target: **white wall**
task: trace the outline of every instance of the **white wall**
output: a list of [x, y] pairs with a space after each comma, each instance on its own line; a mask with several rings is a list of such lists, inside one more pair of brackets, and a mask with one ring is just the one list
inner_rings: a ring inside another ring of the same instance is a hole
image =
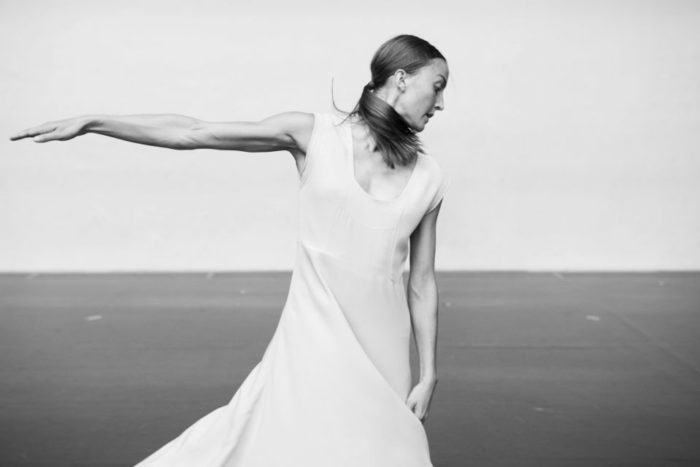
[[0, 2], [0, 139], [0, 271], [116, 271], [292, 269], [296, 236], [296, 171], [288, 153], [256, 154], [209, 151], [180, 152], [132, 144], [92, 134], [64, 143], [9, 142], [9, 134], [44, 121], [89, 113], [179, 113], [209, 120], [253, 120], [286, 110], [330, 111], [330, 79], [335, 78], [335, 99], [342, 108], [351, 109], [369, 75], [370, 57], [383, 40], [406, 31], [427, 38], [447, 56], [451, 70], [444, 112], [435, 117], [423, 134], [425, 144], [453, 179], [440, 216], [437, 269], [498, 270], [625, 270], [699, 269], [700, 256], [700, 1], [420, 1], [293, 2], [175, 1], [14, 1]]

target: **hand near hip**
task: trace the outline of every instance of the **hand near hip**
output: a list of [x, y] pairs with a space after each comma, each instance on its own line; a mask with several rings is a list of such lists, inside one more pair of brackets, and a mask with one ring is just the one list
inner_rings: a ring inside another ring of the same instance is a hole
[[427, 418], [429, 408], [437, 381], [437, 379], [432, 379], [434, 380], [419, 381], [414, 387], [409, 394], [406, 403], [411, 411], [419, 418], [421, 422], [425, 422]]

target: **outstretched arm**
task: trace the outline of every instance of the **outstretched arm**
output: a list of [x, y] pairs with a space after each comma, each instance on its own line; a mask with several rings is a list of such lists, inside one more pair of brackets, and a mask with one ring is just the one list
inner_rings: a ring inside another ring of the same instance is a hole
[[409, 407], [422, 422], [426, 419], [433, 393], [438, 380], [436, 366], [437, 329], [438, 319], [438, 294], [434, 268], [434, 263], [436, 243], [436, 223], [442, 201], [434, 209], [425, 215], [410, 237], [410, 271], [408, 285], [408, 303], [418, 351], [420, 372], [419, 381], [408, 396], [407, 403]]
[[20, 132], [12, 136], [11, 141], [30, 137], [36, 142], [59, 140], [65, 141], [86, 133], [96, 133], [136, 143], [175, 149], [197, 149], [201, 148], [235, 150], [250, 152], [269, 152], [281, 150], [305, 153], [313, 124], [313, 114], [301, 112], [284, 112], [258, 122], [209, 122], [190, 117], [173, 114], [139, 115], [116, 116], [112, 115], [91, 115], [50, 122]]

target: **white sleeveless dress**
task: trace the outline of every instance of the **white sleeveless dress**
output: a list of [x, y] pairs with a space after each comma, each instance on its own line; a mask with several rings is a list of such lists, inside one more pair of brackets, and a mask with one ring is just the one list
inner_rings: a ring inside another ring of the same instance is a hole
[[449, 182], [436, 162], [428, 155], [420, 155], [411, 177], [400, 196], [389, 201], [374, 199], [354, 178], [351, 125], [334, 114], [317, 113], [300, 181], [299, 200], [299, 228], [296, 258], [288, 294], [277, 328], [263, 355], [226, 406], [214, 410], [137, 465], [143, 467], [432, 467], [424, 426], [405, 404], [411, 387], [409, 356], [411, 325], [402, 271], [408, 255], [409, 237], [426, 212], [434, 208], [442, 198]]

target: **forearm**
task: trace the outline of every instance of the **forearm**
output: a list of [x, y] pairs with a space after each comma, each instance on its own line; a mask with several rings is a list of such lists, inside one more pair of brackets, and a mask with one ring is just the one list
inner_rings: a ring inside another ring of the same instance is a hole
[[176, 149], [187, 149], [185, 142], [188, 131], [199, 123], [199, 119], [173, 114], [145, 114], [143, 115], [93, 115], [85, 117], [85, 132], [90, 132], [140, 144]]
[[432, 278], [414, 282], [409, 281], [408, 294], [408, 303], [419, 356], [420, 376], [421, 381], [437, 381], [436, 358], [438, 314], [438, 296], [437, 285], [433, 275]]

